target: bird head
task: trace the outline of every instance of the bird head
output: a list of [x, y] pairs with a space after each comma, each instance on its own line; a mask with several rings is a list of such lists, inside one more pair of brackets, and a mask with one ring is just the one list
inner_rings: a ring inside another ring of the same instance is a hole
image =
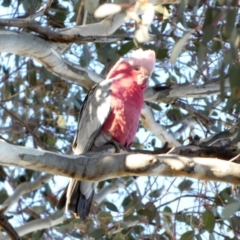
[[124, 78], [124, 75], [129, 75], [127, 74], [131, 73], [133, 78], [137, 81], [138, 85], [143, 89], [147, 88], [148, 83], [148, 79], [149, 77], [152, 73], [154, 69], [156, 61], [155, 52], [151, 50], [147, 50], [145, 51], [141, 49], [139, 49], [132, 52], [129, 58], [121, 58], [113, 67], [109, 72], [106, 77], [107, 79], [116, 77], [117, 76]]
[[151, 75], [154, 69], [156, 61], [155, 52], [151, 50], [147, 50], [145, 51], [141, 49], [139, 49], [134, 51], [133, 51], [130, 57], [131, 58], [126, 59], [127, 62], [132, 66], [134, 70], [134, 74], [136, 78], [138, 84], [144, 89], [147, 87], [148, 83], [148, 79]]

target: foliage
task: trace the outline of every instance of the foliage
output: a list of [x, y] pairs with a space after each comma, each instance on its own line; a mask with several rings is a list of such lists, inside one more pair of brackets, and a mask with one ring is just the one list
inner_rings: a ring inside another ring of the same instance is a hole
[[[117, 41], [113, 43], [98, 43], [90, 42], [69, 44], [64, 54], [66, 59], [103, 76], [119, 58], [137, 47], [155, 50], [158, 61], [149, 85], [165, 87], [179, 85], [199, 86], [219, 81], [221, 91], [216, 94], [207, 89], [193, 99], [183, 94], [173, 102], [156, 101], [150, 103], [156, 121], [166, 128], [181, 144], [187, 145], [196, 134], [202, 139], [232, 128], [237, 127], [240, 108], [239, 101], [240, 92], [239, 37], [239, 13], [237, 1], [202, 1], [190, 0], [187, 4], [184, 0], [172, 4], [155, 6], [155, 16], [149, 28], [153, 38], [143, 43], [138, 43], [134, 37], [127, 41]], [[182, 239], [238, 239], [240, 235], [239, 201], [238, 194], [232, 191], [231, 186], [221, 183], [194, 181], [189, 179], [142, 177], [134, 182], [127, 178], [122, 180], [127, 186], [107, 196], [103, 202], [93, 207], [91, 216], [84, 222], [70, 216], [60, 225], [26, 234], [20, 239], [58, 239], [62, 238], [81, 239], [87, 238], [100, 239]], [[38, 62], [33, 59], [8, 53], [1, 53], [0, 73], [2, 77], [0, 81], [0, 122], [1, 138], [13, 144], [34, 148], [40, 148], [65, 154], [71, 153], [71, 144], [75, 133], [79, 110], [88, 90], [71, 81], [54, 75]], [[55, 212], [56, 201], [67, 182], [62, 178], [55, 177], [39, 189], [24, 195], [8, 212], [15, 217], [11, 221], [13, 226], [18, 227], [40, 218], [44, 219]], [[80, 12], [81, 1], [65, 1], [55, 0], [46, 12], [35, 20], [43, 26], [56, 31], [73, 27]], [[33, 181], [43, 173], [5, 167], [0, 172], [1, 204], [11, 195], [19, 184], [29, 181]], [[46, 1], [4, 0], [1, 4], [1, 19], [12, 18], [27, 18], [46, 6]], [[143, 128], [141, 123], [134, 147], [144, 149], [157, 150], [165, 144]], [[124, 23], [113, 35], [131, 36], [138, 24], [132, 20]], [[5, 26], [5, 29], [24, 31], [42, 36], [28, 28], [16, 28]], [[86, 24], [99, 22], [90, 12], [86, 19]], [[108, 180], [99, 184], [98, 191], [112, 183], [116, 180]], [[128, 1], [113, 1], [117, 4], [123, 4], [123, 11], [129, 8]], [[211, 120], [211, 125], [206, 124], [199, 119], [199, 114]], [[226, 91], [226, 77], [230, 79], [230, 91]], [[216, 146], [230, 144], [225, 142], [217, 141]], [[235, 142], [238, 142], [239, 131]]]

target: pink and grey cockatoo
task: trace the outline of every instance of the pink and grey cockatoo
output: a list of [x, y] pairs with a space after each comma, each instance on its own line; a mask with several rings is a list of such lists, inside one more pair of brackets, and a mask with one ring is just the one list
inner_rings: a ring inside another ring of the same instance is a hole
[[[134, 139], [138, 126], [139, 119], [144, 100], [144, 91], [148, 84], [148, 77], [152, 74], [156, 61], [154, 51], [150, 50], [143, 51], [142, 48], [132, 52], [130, 58], [121, 58], [113, 67], [108, 74], [105, 80], [94, 86], [90, 91], [85, 99], [80, 113], [77, 131], [75, 137], [73, 144], [73, 150], [75, 155], [81, 154], [103, 145], [113, 140], [124, 147], [130, 147]], [[59, 200], [58, 207], [60, 209], [66, 205], [66, 208], [71, 211], [77, 216], [84, 220], [89, 213], [94, 194], [94, 190], [97, 186], [97, 182], [85, 182], [72, 179]]]

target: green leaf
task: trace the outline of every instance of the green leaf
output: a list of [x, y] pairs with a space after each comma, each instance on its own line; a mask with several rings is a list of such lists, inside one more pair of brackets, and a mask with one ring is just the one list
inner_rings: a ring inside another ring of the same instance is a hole
[[231, 94], [232, 92], [231, 97], [233, 99], [240, 99], [240, 83], [239, 79], [240, 73], [240, 65], [238, 64], [232, 64], [229, 70], [229, 74], [231, 89]]
[[151, 214], [151, 212], [149, 210], [145, 209], [141, 209], [136, 212], [140, 215], [146, 216], [150, 216]]
[[224, 37], [229, 38], [230, 38], [231, 34], [232, 34], [233, 30], [235, 27], [236, 17], [238, 13], [238, 9], [236, 8], [228, 8], [226, 16], [226, 25], [225, 25], [223, 33]]
[[9, 197], [7, 191], [5, 189], [1, 189], [0, 200], [0, 204], [1, 204]]
[[11, 0], [3, 0], [2, 2], [2, 6], [5, 7], [9, 7], [11, 3]]
[[162, 111], [162, 108], [158, 103], [150, 102], [149, 105], [152, 109], [159, 111]]
[[38, 215], [43, 214], [41, 213], [45, 212], [46, 208], [46, 205], [43, 205], [39, 206], [34, 206], [30, 208]]
[[212, 41], [212, 44], [210, 46], [210, 52], [213, 53], [218, 52], [222, 49], [222, 45], [220, 41]]
[[203, 222], [208, 232], [213, 232], [215, 225], [215, 218], [212, 212], [208, 210], [206, 210], [203, 214], [202, 219], [203, 217]]
[[171, 57], [170, 56], [170, 61], [172, 64], [176, 64], [175, 63], [183, 48], [186, 43], [192, 34], [193, 31], [191, 31], [186, 33], [185, 33], [183, 37], [176, 43], [172, 50]]
[[124, 234], [120, 233], [118, 233], [111, 239], [114, 240], [125, 240], [126, 239]]
[[149, 192], [149, 197], [152, 198], [157, 198], [161, 195], [164, 188], [162, 186], [162, 188], [154, 190], [150, 193]]
[[138, 226], [134, 226], [133, 229], [134, 232], [139, 235], [140, 234], [144, 231], [144, 227], [140, 225], [136, 225]]
[[98, 214], [98, 220], [102, 222], [104, 222], [104, 224], [105, 224], [112, 221], [113, 216], [112, 216], [110, 212], [106, 212], [102, 211]]
[[198, 47], [198, 61], [200, 66], [204, 60], [206, 56], [207, 50], [206, 46], [202, 43], [200, 43]]
[[195, 217], [195, 216], [191, 214], [191, 215], [187, 213], [186, 215], [184, 212], [180, 212], [181, 213], [177, 213], [175, 216], [176, 221], [183, 222], [188, 225], [192, 227], [196, 227], [199, 226], [200, 221], [198, 217]]
[[166, 27], [169, 22], [168, 19], [165, 19], [162, 23], [161, 29], [161, 33], [163, 33], [165, 31]]
[[41, 141], [51, 146], [54, 146], [57, 140], [56, 136], [54, 135], [52, 135], [44, 133], [40, 135], [39, 138]]
[[182, 192], [186, 190], [190, 190], [191, 185], [192, 187], [193, 181], [189, 180], [185, 180], [181, 182], [178, 186], [179, 190]]
[[156, 54], [156, 58], [160, 60], [163, 60], [164, 58], [168, 58], [168, 51], [170, 50], [166, 49], [159, 49]]
[[35, 69], [35, 66], [32, 60], [29, 60], [27, 66], [28, 77], [28, 81], [31, 87], [32, 86], [37, 86], [37, 73]]
[[58, 24], [63, 24], [66, 18], [66, 13], [64, 12], [57, 12], [55, 15], [55, 19], [56, 19]]
[[96, 239], [103, 239], [103, 238], [105, 234], [105, 233], [104, 229], [100, 228], [98, 229], [96, 229], [90, 233], [90, 236]]
[[131, 50], [133, 49], [134, 45], [133, 41], [130, 41], [122, 45], [121, 46], [119, 50], [118, 49], [118, 54], [121, 56], [125, 55], [127, 53]]
[[222, 214], [222, 216], [224, 219], [228, 219], [229, 218], [235, 213], [239, 210], [240, 206], [240, 203], [236, 201], [234, 202], [232, 202], [226, 205], [227, 206], [223, 209]]
[[89, 64], [91, 60], [91, 54], [89, 52], [89, 48], [87, 44], [88, 43], [86, 43], [82, 45], [82, 55], [80, 57], [79, 61], [81, 66], [83, 67], [87, 67]]
[[22, 175], [18, 175], [16, 178], [16, 179], [19, 185], [20, 182], [21, 183], [28, 181], [27, 180], [25, 174], [20, 174]]
[[188, 8], [191, 9], [192, 9], [198, 5], [199, 1], [197, 0], [189, 0], [188, 3]]
[[168, 224], [172, 223], [172, 219], [171, 215], [172, 217], [172, 212], [171, 207], [170, 209], [167, 205], [167, 207], [165, 207], [163, 211], [163, 215], [165, 220]]
[[234, 232], [234, 230], [238, 231], [239, 230], [240, 222], [240, 218], [238, 216], [234, 216], [230, 218], [229, 221], [231, 224], [231, 226]]
[[125, 207], [129, 205], [132, 201], [132, 199], [130, 195], [125, 198], [124, 199], [122, 203], [122, 206]]
[[57, 126], [60, 128], [65, 129], [66, 127], [66, 121], [63, 115], [58, 115], [57, 120]]
[[106, 207], [110, 210], [114, 212], [118, 212], [118, 209], [113, 203], [109, 202], [105, 202]]
[[180, 240], [193, 240], [194, 238], [194, 231], [189, 231], [185, 232], [181, 237]]
[[156, 143], [156, 139], [154, 137], [151, 141], [151, 147], [155, 148]]
[[220, 10], [217, 8], [208, 7], [206, 12], [205, 15], [205, 20], [203, 26], [203, 41], [202, 41], [205, 46], [211, 39], [212, 41], [213, 36], [216, 34], [217, 30], [217, 26], [216, 22], [221, 18], [221, 10]]
[[43, 234], [44, 234], [44, 230], [40, 230], [32, 232], [31, 237], [31, 239], [37, 240], [42, 238]]
[[228, 188], [223, 189], [220, 193], [216, 195], [215, 200], [215, 204], [218, 206], [223, 206], [223, 204], [232, 200], [231, 196], [230, 198], [231, 192], [232, 191], [230, 187], [226, 187]]
[[5, 181], [7, 176], [3, 166], [0, 166], [0, 182], [4, 182]]
[[177, 20], [181, 23], [182, 23], [183, 26], [185, 26], [185, 21], [186, 23], [185, 17], [182, 17], [185, 15], [184, 12], [186, 8], [186, 5], [188, 1], [184, 0], [181, 0], [179, 3], [177, 10]]
[[170, 120], [174, 123], [183, 119], [182, 112], [181, 113], [180, 109], [175, 108], [168, 110], [166, 113], [166, 115], [169, 119]]

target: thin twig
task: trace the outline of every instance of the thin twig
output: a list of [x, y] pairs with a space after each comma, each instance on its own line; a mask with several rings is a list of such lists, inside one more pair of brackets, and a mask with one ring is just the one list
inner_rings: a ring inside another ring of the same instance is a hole
[[47, 149], [46, 145], [42, 142], [31, 128], [23, 121], [17, 117], [10, 111], [1, 104], [0, 103], [0, 107], [14, 119], [27, 129], [28, 131], [34, 138], [40, 147], [45, 150]]
[[10, 27], [10, 26], [22, 28], [27, 28], [43, 36], [47, 39], [55, 42], [62, 43], [73, 43], [96, 42], [100, 43], [102, 42], [106, 43], [107, 42], [127, 41], [131, 41], [134, 39], [134, 35], [126, 35], [104, 36], [87, 36], [85, 37], [78, 34], [74, 34], [70, 35], [64, 34], [64, 32], [57, 32], [52, 30], [47, 27], [45, 27], [41, 26], [38, 22], [33, 21], [32, 19], [26, 19], [0, 19], [0, 26], [2, 26], [6, 27], [6, 26]]
[[48, 0], [44, 8], [34, 14], [33, 14], [26, 18], [27, 19], [32, 20], [38, 17], [44, 16], [47, 12], [51, 6], [51, 5], [53, 1], [54, 0]]
[[76, 21], [76, 26], [78, 26], [84, 24], [84, 17], [85, 13], [84, 15], [85, 9], [84, 5], [85, 1], [83, 0], [82, 0], [79, 7], [77, 16]]
[[5, 230], [12, 240], [20, 240], [20, 238], [18, 234], [11, 224], [10, 224], [8, 220], [13, 217], [11, 216], [6, 216], [4, 215], [4, 211], [6, 210], [8, 206], [5, 205], [0, 208], [0, 224], [1, 228]]

